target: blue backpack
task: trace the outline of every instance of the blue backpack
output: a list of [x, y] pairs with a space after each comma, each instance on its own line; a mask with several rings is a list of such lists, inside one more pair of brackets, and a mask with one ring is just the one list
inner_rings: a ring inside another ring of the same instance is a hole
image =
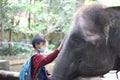
[[[27, 59], [27, 60], [22, 66], [21, 70], [20, 71], [19, 80], [32, 80], [31, 77], [31, 61], [32, 55], [31, 57]], [[35, 76], [35, 80], [48, 80], [48, 79], [45, 67], [41, 67], [41, 69], [40, 67]]]

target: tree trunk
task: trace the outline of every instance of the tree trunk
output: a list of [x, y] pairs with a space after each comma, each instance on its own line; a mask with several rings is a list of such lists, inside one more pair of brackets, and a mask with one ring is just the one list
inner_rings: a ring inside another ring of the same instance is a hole
[[31, 18], [31, 13], [29, 11], [28, 16], [28, 27], [30, 30], [30, 26]]
[[9, 48], [9, 55], [12, 55], [12, 43], [11, 45], [12, 39], [12, 30], [10, 28], [9, 37], [9, 43], [10, 41]]
[[[31, 20], [31, 12], [29, 10], [28, 15], [28, 27], [30, 30], [31, 24], [30, 26]], [[32, 0], [30, 0], [29, 3], [30, 5], [32, 2]]]
[[[9, 32], [9, 43], [10, 41], [9, 48], [9, 55], [12, 55], [12, 42], [11, 44], [12, 40], [12, 29], [10, 27]], [[14, 18], [11, 19], [11, 23], [13, 26], [14, 22]]]

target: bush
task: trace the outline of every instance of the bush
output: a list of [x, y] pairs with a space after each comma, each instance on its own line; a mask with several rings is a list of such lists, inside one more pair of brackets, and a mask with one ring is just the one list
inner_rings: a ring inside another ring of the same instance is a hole
[[53, 44], [50, 44], [46, 47], [50, 50], [53, 50], [57, 47]]
[[[32, 47], [30, 46], [23, 45], [19, 44], [14, 44], [13, 46], [12, 44], [12, 49], [11, 50], [12, 54], [10, 55], [16, 55], [20, 54], [21, 55], [30, 54], [31, 52]], [[4, 45], [4, 46], [0, 48], [0, 55], [3, 56], [10, 54], [9, 53], [9, 45], [8, 44]]]

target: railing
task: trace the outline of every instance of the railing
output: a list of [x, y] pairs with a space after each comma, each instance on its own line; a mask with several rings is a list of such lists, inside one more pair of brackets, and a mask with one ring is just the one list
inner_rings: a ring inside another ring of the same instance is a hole
[[14, 72], [10, 71], [0, 70], [0, 80], [19, 80], [19, 72]]

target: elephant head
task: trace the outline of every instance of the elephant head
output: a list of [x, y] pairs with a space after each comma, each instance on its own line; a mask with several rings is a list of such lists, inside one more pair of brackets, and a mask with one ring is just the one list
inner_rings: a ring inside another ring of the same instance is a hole
[[[66, 37], [63, 47], [60, 52], [57, 58], [53, 71], [51, 78], [51, 80], [74, 80], [81, 76], [83, 77], [87, 77], [98, 76], [103, 75], [108, 72], [114, 67], [117, 53], [113, 53], [114, 51], [112, 47], [117, 46], [115, 45], [111, 45], [114, 44], [114, 40], [119, 41], [115, 39], [118, 34], [116, 36], [112, 35], [115, 33], [111, 30], [114, 26], [115, 28], [115, 24], [111, 24], [117, 17], [114, 16], [119, 14], [115, 11], [117, 11], [117, 8], [112, 7], [108, 7], [98, 4], [93, 4], [91, 5], [81, 7], [76, 11], [74, 15], [72, 28], [71, 28]], [[120, 17], [118, 20], [120, 21]], [[116, 14], [111, 14], [114, 13]], [[118, 22], [117, 23], [118, 25]], [[116, 43], [117, 45], [117, 42]]]

